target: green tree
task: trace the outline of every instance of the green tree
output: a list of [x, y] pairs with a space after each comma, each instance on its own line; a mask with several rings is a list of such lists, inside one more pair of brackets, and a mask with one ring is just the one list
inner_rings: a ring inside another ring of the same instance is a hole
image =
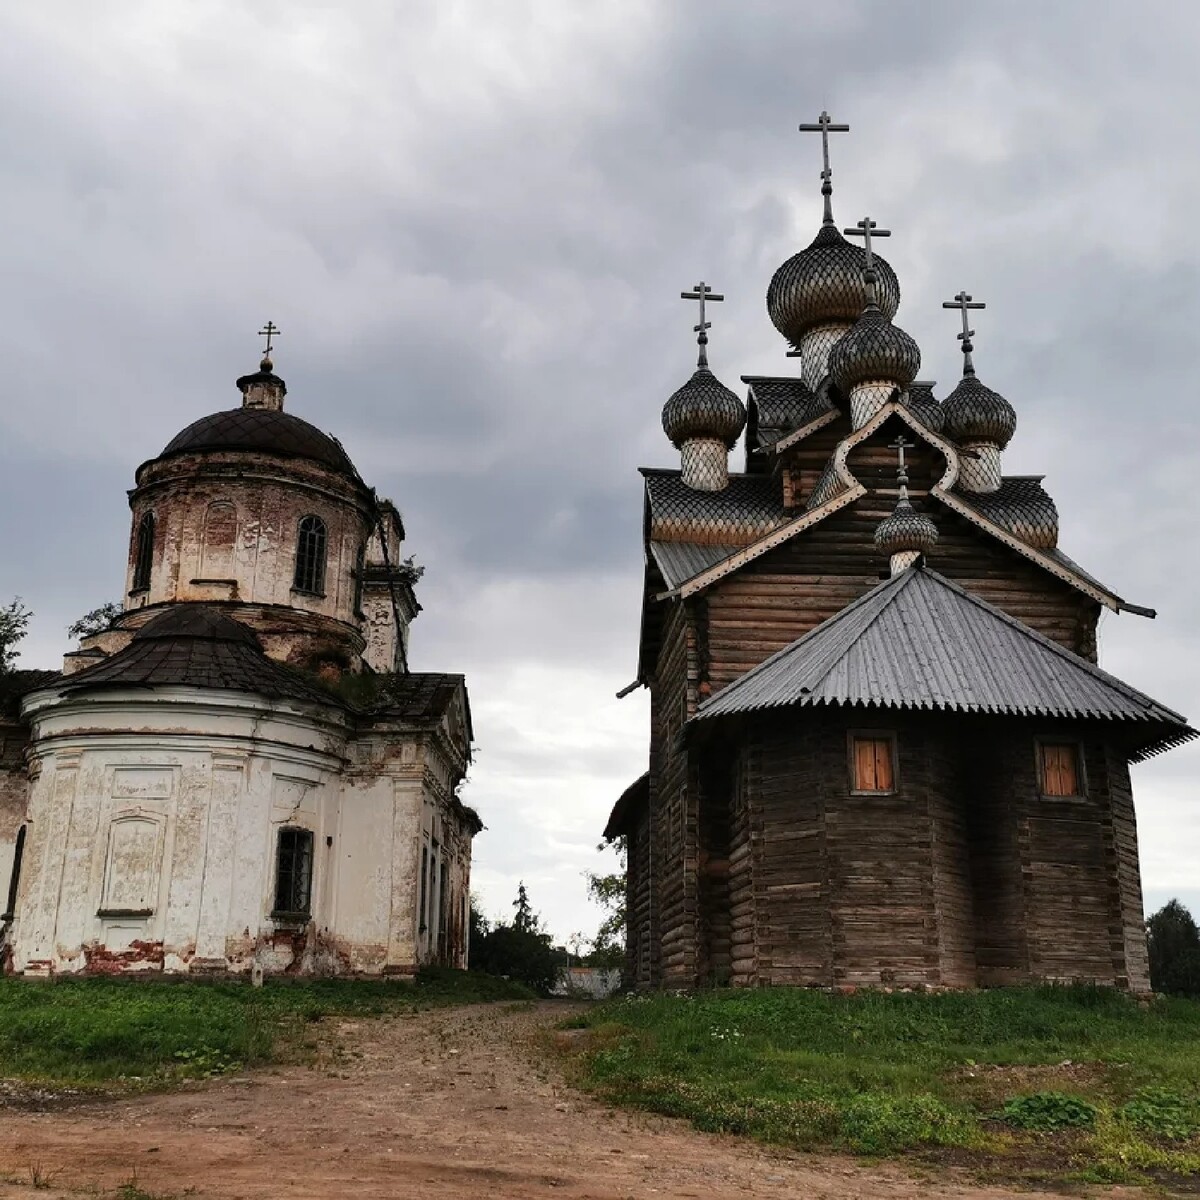
[[103, 631], [111, 626], [113, 622], [123, 611], [120, 604], [113, 602], [105, 602], [84, 615], [69, 626], [67, 632], [71, 638], [82, 639]]
[[512, 923], [500, 922], [492, 924], [483, 916], [476, 899], [472, 898], [470, 913], [470, 968], [491, 974], [519, 981], [543, 995], [548, 994], [557, 982], [560, 972], [559, 956], [552, 946], [550, 935], [542, 931], [540, 919], [533, 910], [522, 882], [513, 906], [516, 911]]
[[586, 961], [591, 965], [613, 969], [623, 963], [627, 920], [626, 903], [626, 882], [627, 848], [624, 836], [614, 839], [612, 843], [602, 843], [596, 848], [602, 852], [610, 847], [617, 849], [619, 857], [619, 871], [609, 874], [585, 872], [589, 898], [600, 905], [605, 914], [593, 943], [592, 950]]
[[17, 657], [17, 646], [26, 635], [32, 614], [24, 605], [20, 597], [15, 597], [7, 606], [0, 608], [0, 672], [11, 670]]
[[1151, 985], [1156, 991], [1196, 997], [1200, 997], [1200, 929], [1187, 908], [1178, 899], [1173, 899], [1146, 921]]

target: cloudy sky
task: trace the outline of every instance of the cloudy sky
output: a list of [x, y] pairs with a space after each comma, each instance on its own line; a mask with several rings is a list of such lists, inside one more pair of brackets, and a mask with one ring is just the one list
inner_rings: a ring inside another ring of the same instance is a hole
[[[469, 791], [489, 827], [476, 843], [475, 881], [490, 913], [505, 912], [520, 877], [556, 935], [595, 928], [581, 873], [606, 861], [594, 849], [612, 800], [646, 765], [645, 693], [613, 699], [634, 676], [641, 564], [639, 467], [677, 461], [658, 424], [662, 403], [693, 367], [692, 311], [677, 294], [703, 276], [728, 297], [714, 312], [712, 366], [730, 384], [742, 373], [794, 373], [762, 302], [773, 268], [810, 239], [819, 221], [819, 140], [795, 129], [825, 108], [853, 129], [834, 141], [835, 213], [846, 224], [868, 213], [895, 232], [885, 249], [905, 293], [897, 321], [916, 337], [943, 396], [959, 371], [955, 316], [939, 304], [963, 286], [989, 304], [975, 322], [979, 375], [1013, 401], [1021, 420], [1005, 469], [1045, 475], [1062, 514], [1062, 548], [1131, 601], [1159, 608], [1159, 619], [1105, 615], [1103, 665], [1196, 720], [1200, 718], [1200, 586], [1194, 507], [1200, 464], [1194, 387], [1200, 245], [1197, 235], [1200, 10], [1176, 3], [854, 3], [849, 0], [416, 2], [43, 0], [0, 9], [0, 600], [19, 593], [37, 613], [23, 664], [56, 665], [72, 618], [121, 592], [133, 469], [197, 416], [238, 404], [232, 380], [258, 362], [257, 328], [270, 317], [284, 330], [275, 363], [289, 383], [288, 408], [340, 437], [365, 477], [403, 508], [412, 552], [427, 568], [413, 640], [414, 667], [467, 672], [480, 748]], [[1179, 894], [1200, 910], [1200, 746], [1136, 768], [1147, 904]]]

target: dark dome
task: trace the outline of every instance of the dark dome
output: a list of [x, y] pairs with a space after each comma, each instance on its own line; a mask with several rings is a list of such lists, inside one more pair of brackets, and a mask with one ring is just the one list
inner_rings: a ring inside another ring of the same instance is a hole
[[993, 443], [1003, 450], [1011, 440], [1015, 432], [1017, 420], [1015, 411], [1007, 399], [980, 382], [974, 374], [966, 375], [943, 403], [944, 429], [957, 443], [978, 441]]
[[874, 537], [875, 545], [882, 553], [890, 555], [899, 552], [913, 551], [928, 552], [938, 541], [938, 529], [929, 517], [914, 510], [905, 495], [898, 502], [894, 511], [877, 527]]
[[[814, 326], [828, 322], [855, 322], [862, 312], [866, 299], [866, 287], [862, 277], [866, 262], [865, 248], [848, 242], [833, 226], [823, 225], [810, 246], [791, 257], [778, 268], [769, 285], [766, 301], [770, 318], [781, 334], [797, 347], [804, 332]], [[878, 305], [889, 319], [897, 313], [900, 297], [900, 288], [895, 272], [883, 258], [873, 255], [877, 276]]]
[[828, 363], [829, 373], [844, 396], [857, 384], [869, 381], [889, 381], [903, 388], [914, 379], [920, 367], [920, 351], [914, 339], [904, 331], [893, 325], [885, 314], [878, 307], [870, 306], [861, 315], [852, 329], [839, 340], [830, 351]]
[[248, 644], [257, 647], [259, 643], [255, 633], [245, 625], [206, 605], [186, 602], [175, 604], [152, 619], [134, 633], [132, 641], [146, 641], [160, 639], [190, 639]]
[[269, 409], [241, 407], [216, 413], [197, 420], [180, 432], [165, 448], [160, 457], [192, 452], [218, 450], [251, 451], [312, 460], [341, 473], [357, 478], [357, 473], [350, 459], [337, 441], [300, 418], [285, 412]]
[[677, 447], [690, 438], [705, 437], [721, 439], [732, 449], [746, 423], [746, 410], [738, 396], [718, 380], [707, 367], [699, 367], [683, 387], [677, 390], [664, 405], [662, 420], [664, 431]]

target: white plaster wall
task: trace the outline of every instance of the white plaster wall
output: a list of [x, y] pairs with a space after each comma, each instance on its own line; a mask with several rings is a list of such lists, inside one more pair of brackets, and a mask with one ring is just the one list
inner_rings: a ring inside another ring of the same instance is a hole
[[[13, 938], [15, 970], [43, 974], [79, 971], [246, 971], [256, 959], [269, 971], [374, 972], [412, 970], [416, 962], [413, 863], [421, 800], [419, 735], [388, 732], [355, 775], [348, 772], [346, 738], [335, 713], [226, 693], [162, 688], [153, 701], [132, 692], [57, 699], [51, 690], [32, 699], [37, 773], [30, 801], [30, 828]], [[314, 835], [311, 921], [304, 927], [287, 926], [272, 920], [277, 831], [284, 826], [310, 829]], [[138, 831], [129, 876], [114, 889], [110, 861], [115, 828]], [[112, 912], [105, 896], [138, 896], [138, 911]]]

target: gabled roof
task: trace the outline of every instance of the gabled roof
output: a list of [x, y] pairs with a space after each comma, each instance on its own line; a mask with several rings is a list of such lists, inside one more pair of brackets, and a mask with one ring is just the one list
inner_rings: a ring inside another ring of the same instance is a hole
[[351, 697], [357, 708], [371, 717], [392, 719], [414, 724], [431, 726], [439, 724], [460, 692], [463, 698], [468, 743], [473, 737], [465, 677], [457, 673], [410, 673], [369, 674], [355, 678], [367, 689]]
[[883, 583], [700, 705], [693, 722], [790, 706], [862, 706], [1021, 716], [1118, 721], [1131, 725], [1131, 757], [1136, 761], [1197, 736], [1183, 717], [1036, 632], [933, 571], [915, 566]]

